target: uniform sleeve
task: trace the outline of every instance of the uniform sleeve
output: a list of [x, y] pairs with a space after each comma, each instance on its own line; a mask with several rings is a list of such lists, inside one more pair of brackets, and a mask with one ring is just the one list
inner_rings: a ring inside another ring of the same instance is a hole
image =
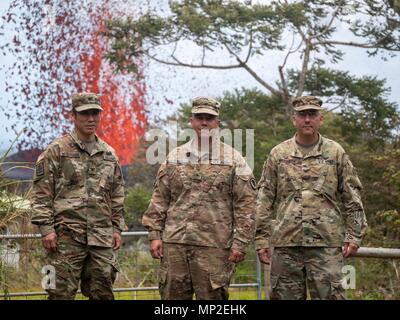
[[55, 146], [52, 148], [48, 149], [40, 155], [36, 163], [32, 187], [30, 195], [30, 202], [32, 210], [31, 223], [38, 226], [42, 236], [55, 232], [54, 223], [54, 213], [53, 204], [55, 191], [55, 182], [58, 176], [58, 170], [59, 162], [58, 153]]
[[112, 188], [111, 193], [111, 210], [112, 214], [111, 216], [113, 227], [113, 232], [121, 233], [123, 231], [127, 229], [124, 218], [124, 181], [121, 167], [118, 162], [115, 168]]
[[245, 252], [247, 245], [254, 240], [255, 230], [255, 212], [256, 190], [256, 183], [250, 169], [243, 158], [242, 160], [235, 170], [235, 174], [233, 180], [233, 201], [234, 223], [234, 231], [232, 249], [239, 250], [237, 251]]
[[346, 231], [345, 234], [345, 242], [356, 243], [359, 247], [367, 228], [367, 223], [363, 205], [361, 200], [360, 191], [362, 190], [362, 186], [355, 169], [352, 164], [347, 154], [344, 154], [342, 158], [342, 165], [339, 169], [339, 192], [341, 195], [342, 201], [344, 208], [344, 215]]
[[272, 224], [274, 208], [274, 204], [276, 199], [277, 187], [277, 162], [271, 153], [264, 165], [263, 170], [258, 186], [258, 194], [256, 204], [256, 230], [255, 241], [256, 249], [269, 248], [270, 244], [270, 240], [272, 233]]
[[142, 224], [148, 229], [149, 233], [148, 240], [160, 240], [162, 232], [163, 231], [166, 217], [166, 214], [170, 204], [170, 192], [169, 181], [167, 173], [167, 168], [166, 164], [162, 164], [159, 169], [157, 175], [151, 200], [148, 208], [144, 214], [142, 220]]

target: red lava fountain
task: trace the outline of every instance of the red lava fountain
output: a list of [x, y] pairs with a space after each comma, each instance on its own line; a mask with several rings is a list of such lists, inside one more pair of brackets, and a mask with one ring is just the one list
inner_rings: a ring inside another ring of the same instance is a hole
[[69, 131], [72, 127], [69, 118], [71, 93], [87, 91], [100, 93], [104, 110], [98, 135], [116, 150], [122, 165], [131, 164], [147, 126], [144, 100], [145, 86], [140, 70], [137, 75], [116, 73], [114, 68], [105, 58], [108, 48], [108, 40], [102, 35], [106, 20], [126, 17], [130, 12], [119, 12], [114, 9], [113, 2], [104, 0], [80, 1], [42, 0], [36, 1], [20, 0], [12, 2], [8, 11], [2, 18], [2, 29], [5, 34], [13, 33], [8, 43], [0, 48], [0, 53], [14, 57], [15, 63], [8, 69], [6, 90], [13, 97], [8, 100], [8, 106], [4, 111], [7, 116], [15, 121], [11, 128], [16, 132], [25, 127], [25, 132], [19, 145], [19, 149], [44, 148], [54, 138]]

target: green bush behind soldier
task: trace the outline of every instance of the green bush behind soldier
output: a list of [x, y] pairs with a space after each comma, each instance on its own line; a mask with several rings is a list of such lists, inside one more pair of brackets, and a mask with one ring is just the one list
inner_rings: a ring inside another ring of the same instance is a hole
[[72, 96], [72, 117], [74, 124], [74, 131], [52, 142], [37, 160], [31, 197], [32, 223], [39, 226], [46, 255], [47, 263], [55, 268], [55, 288], [46, 288], [50, 299], [74, 299], [81, 279], [82, 293], [92, 299], [114, 299], [112, 287], [118, 269], [115, 251], [121, 247], [121, 232], [125, 227], [123, 216], [124, 186], [121, 168], [114, 149], [94, 134], [100, 122], [102, 109], [99, 96], [93, 93], [80, 93]]
[[[261, 262], [269, 264], [271, 257], [270, 247], [274, 247], [271, 265], [271, 299], [306, 299], [308, 288], [311, 299], [345, 299], [345, 292], [341, 283], [343, 260], [356, 252], [367, 227], [366, 219], [360, 195], [362, 186], [348, 155], [338, 143], [319, 135], [319, 128], [323, 123], [322, 102], [318, 97], [306, 96], [293, 99], [293, 112], [292, 121], [297, 130], [294, 137], [274, 147], [264, 165], [262, 175], [258, 185], [256, 247]], [[272, 219], [277, 219], [273, 228]], [[345, 208], [342, 213], [340, 207]]]
[[143, 217], [143, 224], [149, 231], [150, 251], [154, 259], [161, 259], [159, 274], [159, 288], [162, 299], [175, 300], [191, 300], [194, 292], [198, 300], [215, 300], [228, 299], [228, 287], [235, 268], [235, 264], [243, 260], [247, 244], [254, 240], [255, 218], [256, 184], [250, 168], [240, 154], [227, 144], [220, 142], [218, 132], [220, 103], [213, 99], [205, 97], [200, 97], [193, 100], [190, 122], [195, 134], [194, 139], [172, 151], [167, 157], [166, 162], [161, 165], [157, 175], [151, 202]]

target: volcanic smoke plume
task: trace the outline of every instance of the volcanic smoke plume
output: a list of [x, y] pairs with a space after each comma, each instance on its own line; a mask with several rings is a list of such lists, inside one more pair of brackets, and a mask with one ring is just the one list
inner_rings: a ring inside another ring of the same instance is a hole
[[101, 93], [104, 110], [99, 136], [114, 147], [123, 165], [132, 163], [140, 139], [144, 134], [147, 124], [147, 119], [144, 107], [145, 86], [140, 70], [136, 75], [116, 73], [114, 68], [104, 58], [109, 46], [107, 39], [102, 36], [106, 20], [125, 17], [135, 14], [125, 9], [131, 6], [125, 6], [123, 10], [116, 9], [122, 1], [93, 0], [89, 1], [55, 0], [16, 0], [11, 3], [7, 13], [2, 18], [2, 32], [11, 40], [0, 48], [0, 54], [14, 56], [15, 63], [6, 71], [7, 77], [6, 90], [11, 97], [3, 111], [10, 118], [14, 120], [10, 128], [16, 132], [23, 127], [26, 131], [18, 145], [19, 149], [44, 148], [53, 139], [71, 130], [71, 123], [68, 119], [70, 110], [70, 98], [72, 93], [86, 91]]

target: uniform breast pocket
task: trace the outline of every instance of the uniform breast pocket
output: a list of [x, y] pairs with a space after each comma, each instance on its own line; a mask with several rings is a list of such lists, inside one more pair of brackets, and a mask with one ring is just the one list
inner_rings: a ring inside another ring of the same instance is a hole
[[302, 174], [301, 162], [296, 161], [292, 159], [284, 159], [279, 162], [278, 168], [278, 192], [282, 195], [288, 194], [301, 189], [301, 172]]
[[208, 182], [211, 187], [211, 189], [210, 190], [222, 192], [226, 192], [230, 191], [231, 187], [232, 166], [224, 165], [212, 165], [210, 174], [208, 177]]
[[198, 175], [191, 164], [179, 164], [175, 165], [172, 171], [171, 176], [171, 185], [173, 185], [175, 190], [181, 190], [182, 188], [187, 190], [191, 189], [194, 185], [196, 179], [196, 175]]
[[320, 190], [327, 195], [332, 198], [336, 198], [336, 193], [338, 189], [338, 184], [337, 171], [336, 164], [332, 165], [332, 164], [327, 163], [322, 167], [321, 172], [321, 174], [316, 186], [314, 189]]
[[82, 173], [83, 167], [79, 153], [61, 153], [61, 175], [64, 180], [66, 185], [71, 185], [79, 183], [82, 177]]
[[114, 165], [114, 163], [110, 161], [105, 161], [105, 162], [98, 174], [99, 180], [99, 187], [103, 190], [107, 191], [111, 190], [112, 185], [113, 181]]

